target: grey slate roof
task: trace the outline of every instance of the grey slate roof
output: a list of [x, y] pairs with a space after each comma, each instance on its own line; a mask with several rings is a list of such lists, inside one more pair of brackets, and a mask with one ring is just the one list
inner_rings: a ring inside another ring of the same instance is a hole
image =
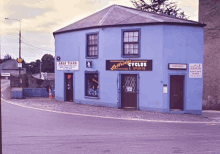
[[131, 25], [138, 25], [157, 24], [164, 24], [185, 25], [189, 25], [194, 26], [203, 27], [206, 25], [195, 21], [187, 20], [168, 16], [139, 10], [119, 5], [113, 5], [106, 8], [87, 17], [67, 26], [56, 31], [52, 34], [55, 34], [78, 30], [95, 28], [104, 27], [118, 26]]
[[1, 64], [2, 66], [3, 71], [4, 69], [8, 69], [12, 70], [19, 69], [17, 65], [17, 61], [13, 59], [12, 60], [8, 60]]

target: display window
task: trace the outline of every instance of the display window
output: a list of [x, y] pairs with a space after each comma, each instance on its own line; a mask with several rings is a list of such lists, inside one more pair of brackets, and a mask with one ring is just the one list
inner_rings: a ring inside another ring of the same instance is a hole
[[85, 96], [95, 97], [99, 97], [99, 84], [98, 73], [85, 73]]

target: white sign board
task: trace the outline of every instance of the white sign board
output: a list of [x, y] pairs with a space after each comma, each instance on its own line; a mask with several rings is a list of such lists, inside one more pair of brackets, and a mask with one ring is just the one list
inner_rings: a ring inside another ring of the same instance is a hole
[[202, 64], [200, 63], [190, 63], [189, 66], [189, 78], [202, 78]]
[[163, 89], [163, 93], [167, 93], [167, 86], [164, 86]]
[[128, 92], [131, 92], [132, 91], [132, 87], [126, 87]]
[[20, 67], [22, 67], [22, 63], [18, 63], [18, 67], [22, 68]]
[[1, 73], [1, 76], [10, 76], [10, 73]]
[[169, 69], [187, 69], [187, 64], [169, 64]]
[[60, 61], [58, 62], [57, 63], [57, 70], [79, 70], [79, 61]]

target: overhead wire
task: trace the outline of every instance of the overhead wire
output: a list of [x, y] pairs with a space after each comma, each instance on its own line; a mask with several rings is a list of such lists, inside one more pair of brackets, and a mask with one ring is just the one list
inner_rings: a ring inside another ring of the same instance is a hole
[[[47, 51], [54, 52], [54, 51], [49, 50], [41, 48], [31, 45], [30, 44], [28, 41], [29, 44], [28, 44], [24, 42], [21, 42], [24, 44], [28, 46], [30, 46], [38, 49]], [[24, 37], [20, 36], [23, 38], [24, 40]], [[27, 39], [25, 39], [25, 40], [26, 40]]]

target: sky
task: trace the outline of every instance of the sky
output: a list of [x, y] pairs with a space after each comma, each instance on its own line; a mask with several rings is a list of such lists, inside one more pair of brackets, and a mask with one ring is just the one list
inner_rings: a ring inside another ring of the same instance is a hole
[[[28, 62], [36, 61], [37, 59], [41, 59], [44, 54], [50, 54], [55, 56], [55, 41], [53, 36], [53, 32], [77, 21], [114, 4], [122, 5], [129, 7], [134, 7], [130, 0], [0, 0], [0, 43], [1, 59], [7, 54], [11, 55], [13, 59], [14, 57], [16, 60], [19, 56], [19, 36], [20, 22], [15, 20], [5, 20], [5, 18], [21, 20], [21, 42], [22, 40], [21, 49], [21, 58]], [[189, 16], [189, 20], [198, 21], [198, 0], [169, 0], [172, 1], [176, 1], [180, 9], [185, 12], [186, 15]], [[145, 0], [146, 2], [149, 0]]]

